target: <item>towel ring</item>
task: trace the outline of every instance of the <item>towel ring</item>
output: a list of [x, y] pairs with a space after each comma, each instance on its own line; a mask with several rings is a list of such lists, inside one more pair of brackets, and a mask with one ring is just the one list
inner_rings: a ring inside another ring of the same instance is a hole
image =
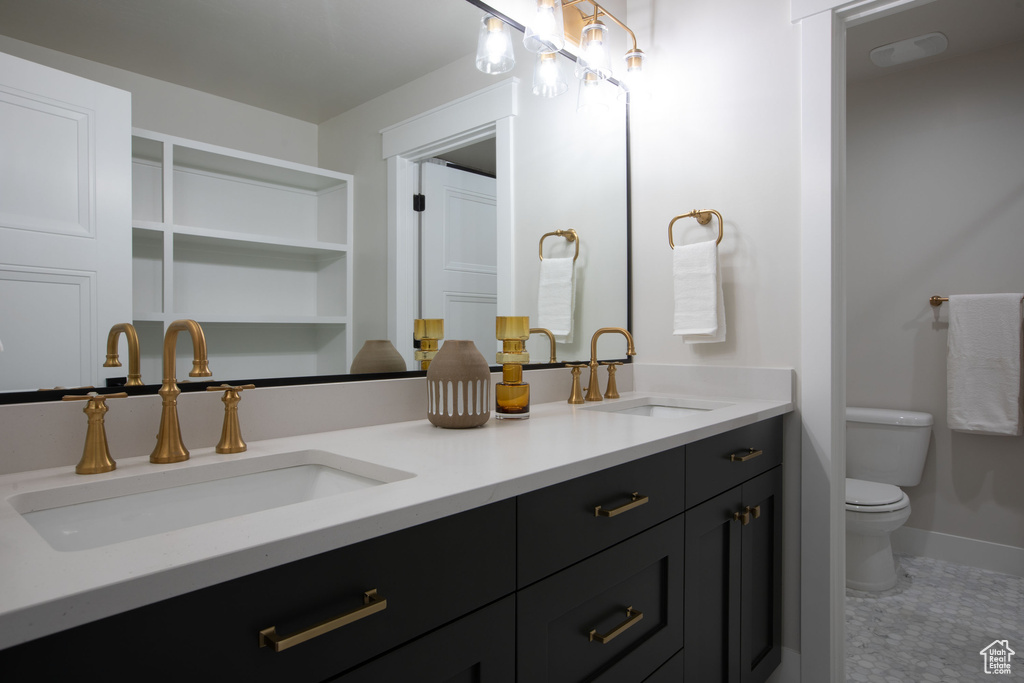
[[721, 214], [715, 210], [694, 210], [674, 217], [670, 223], [668, 229], [668, 235], [670, 247], [675, 248], [672, 235], [672, 229], [675, 222], [683, 218], [693, 217], [702, 225], [707, 225], [711, 219], [711, 214], [713, 214], [718, 218], [719, 226], [719, 233], [716, 241], [716, 245], [720, 244], [723, 238], [724, 231], [723, 226], [723, 220]]
[[574, 263], [577, 260], [579, 255], [580, 241], [576, 232], [573, 228], [566, 230], [558, 230], [544, 234], [540, 239], [539, 248], [539, 256], [541, 261], [544, 261], [543, 252], [543, 242], [548, 237], [555, 236], [564, 237], [569, 243], [575, 243], [575, 254], [573, 258]]

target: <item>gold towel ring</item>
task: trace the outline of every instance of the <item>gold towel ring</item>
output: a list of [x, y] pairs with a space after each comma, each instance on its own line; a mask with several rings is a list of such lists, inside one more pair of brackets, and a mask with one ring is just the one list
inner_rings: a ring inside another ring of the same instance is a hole
[[722, 216], [717, 210], [693, 210], [691, 212], [674, 217], [670, 223], [668, 229], [668, 235], [670, 247], [675, 248], [672, 235], [672, 228], [675, 222], [683, 218], [693, 217], [702, 225], [707, 225], [711, 219], [711, 214], [713, 214], [718, 218], [719, 226], [719, 233], [716, 241], [716, 245], [720, 244], [724, 233]]
[[576, 232], [573, 228], [566, 230], [558, 230], [544, 234], [540, 239], [539, 248], [539, 256], [541, 261], [544, 261], [543, 252], [543, 242], [548, 237], [555, 236], [564, 237], [569, 243], [575, 243], [575, 254], [573, 258], [574, 263], [577, 260], [579, 255], [580, 241]]

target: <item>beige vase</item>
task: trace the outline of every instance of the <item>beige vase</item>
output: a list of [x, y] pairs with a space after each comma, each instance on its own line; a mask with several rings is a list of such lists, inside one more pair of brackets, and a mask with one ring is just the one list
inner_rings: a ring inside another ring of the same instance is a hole
[[447, 428], [468, 428], [482, 425], [488, 421], [491, 407], [490, 388], [490, 370], [486, 360], [471, 340], [446, 340], [432, 361], [427, 371], [427, 416], [429, 421], [436, 426]]
[[406, 361], [389, 340], [367, 340], [353, 360], [349, 371], [354, 374], [397, 372], [403, 372], [407, 370]]

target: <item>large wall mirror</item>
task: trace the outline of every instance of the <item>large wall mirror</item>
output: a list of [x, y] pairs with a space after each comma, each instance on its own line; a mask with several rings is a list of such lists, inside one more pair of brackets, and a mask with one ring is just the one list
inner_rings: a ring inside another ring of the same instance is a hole
[[[371, 3], [278, 2], [274, 0], [193, 0], [170, 3], [148, 0], [39, 0], [0, 5], [0, 51], [125, 89], [124, 80], [109, 75], [120, 69], [146, 76], [149, 102], [162, 87], [199, 90], [311, 124], [314, 165], [352, 177], [351, 248], [340, 260], [350, 274], [351, 309], [325, 322], [205, 321], [203, 311], [176, 310], [173, 317], [196, 318], [206, 330], [214, 382], [253, 380], [263, 385], [336, 380], [348, 375], [352, 359], [368, 340], [389, 339], [414, 373], [412, 317], [445, 318], [447, 338], [473, 339], [491, 364], [499, 341], [493, 339], [495, 315], [528, 315], [536, 327], [541, 258], [577, 257], [572, 335], [557, 339], [558, 362], [589, 360], [591, 334], [601, 326], [629, 327], [628, 109], [614, 82], [607, 84], [604, 109], [580, 112], [570, 51], [557, 57], [570, 88], [556, 99], [533, 95], [534, 55], [523, 48], [512, 1], [499, 0], [496, 11], [476, 0], [381, 0]], [[2, 377], [24, 363], [9, 343], [0, 355], [0, 402], [55, 399], [65, 392], [37, 389], [82, 385], [80, 376], [62, 376], [59, 362], [39, 364], [36, 373], [5, 384]], [[499, 75], [480, 73], [474, 64], [479, 26], [488, 9], [513, 23], [515, 68]], [[135, 310], [130, 316], [140, 333], [144, 392], [158, 385], [164, 322], [139, 315], [140, 291], [134, 291]], [[459, 128], [443, 119], [498, 96], [505, 102], [489, 124]], [[106, 324], [92, 339], [97, 385], [126, 374], [127, 348], [122, 337], [120, 352], [125, 368], [102, 369]], [[429, 119], [438, 131], [433, 139], [386, 148], [387, 135]], [[179, 100], [167, 96], [165, 109], [140, 128], [171, 135]], [[0, 316], [0, 342], [6, 326], [32, 326], [49, 312], [24, 308]], [[135, 226], [135, 288], [153, 247]], [[538, 333], [527, 344], [534, 364], [549, 362], [549, 339]], [[191, 363], [187, 334], [178, 343], [179, 381]], [[149, 141], [135, 139], [136, 157], [159, 157]], [[611, 344], [597, 349], [601, 358], [622, 358], [625, 350]], [[426, 212], [414, 212], [409, 189], [426, 196]], [[241, 149], [244, 145], [211, 137], [196, 142]], [[580, 237], [577, 243], [544, 234], [571, 229]], [[6, 226], [0, 225], [0, 244], [17, 245]], [[197, 238], [187, 248], [202, 253], [207, 242]], [[624, 17], [624, 3], [602, 3]]]

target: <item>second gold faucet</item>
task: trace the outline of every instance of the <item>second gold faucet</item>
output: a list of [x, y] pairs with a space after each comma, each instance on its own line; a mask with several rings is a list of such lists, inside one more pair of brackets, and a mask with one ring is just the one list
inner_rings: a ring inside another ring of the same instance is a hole
[[183, 445], [177, 411], [177, 397], [181, 392], [176, 383], [176, 340], [179, 332], [186, 331], [190, 334], [193, 348], [193, 368], [188, 375], [194, 377], [208, 377], [212, 375], [208, 365], [205, 335], [198, 322], [190, 319], [173, 321], [166, 330], [163, 347], [163, 382], [158, 393], [162, 398], [162, 412], [156, 447], [149, 457], [152, 463], [173, 463], [189, 459], [189, 452]]
[[627, 344], [627, 355], [631, 356], [636, 355], [632, 336], [626, 329], [618, 327], [599, 328], [593, 335], [591, 345], [591, 359], [589, 363], [590, 370], [589, 385], [586, 392], [585, 401], [603, 401], [600, 389], [598, 377], [597, 342], [600, 335], [611, 332], [621, 334], [626, 338]]

